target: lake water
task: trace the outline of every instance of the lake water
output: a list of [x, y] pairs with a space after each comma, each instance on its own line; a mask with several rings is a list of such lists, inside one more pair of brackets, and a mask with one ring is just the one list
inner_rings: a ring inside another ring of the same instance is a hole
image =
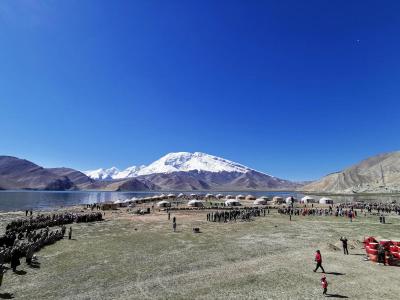
[[[64, 192], [42, 191], [0, 191], [0, 211], [11, 211], [31, 209], [36, 210], [46, 210], [80, 204], [88, 204], [129, 199], [133, 197], [146, 197], [161, 193], [159, 192], [115, 192], [93, 191], [72, 191]], [[329, 196], [336, 202], [369, 201], [381, 201], [390, 202], [394, 200], [400, 203], [400, 195], [380, 196], [359, 196]], [[241, 194], [246, 195], [251, 194], [257, 197], [263, 196], [267, 196], [271, 198], [274, 196], [280, 196], [284, 197], [293, 196], [299, 200], [303, 195], [301, 193], [293, 192], [212, 192], [214, 195], [215, 193], [236, 195]], [[205, 194], [205, 192], [196, 192], [199, 194]], [[197, 193], [195, 192], [188, 192], [184, 194]], [[315, 196], [315, 199], [319, 199], [319, 196]], [[172, 192], [177, 194], [180, 192]]]

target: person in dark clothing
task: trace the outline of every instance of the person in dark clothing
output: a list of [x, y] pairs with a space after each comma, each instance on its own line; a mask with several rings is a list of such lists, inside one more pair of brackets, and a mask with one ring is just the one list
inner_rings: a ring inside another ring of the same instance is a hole
[[168, 220], [170, 220], [170, 212], [168, 212]]
[[69, 230], [68, 237], [70, 241], [72, 237], [72, 227], [70, 227]]
[[11, 254], [11, 267], [14, 273], [15, 271], [16, 273], [16, 269], [20, 264], [20, 257], [19, 253], [17, 249], [14, 249]]
[[378, 247], [378, 263], [381, 263], [385, 265], [385, 247], [384, 249], [383, 245], [379, 244]]
[[173, 231], [176, 232], [176, 229], [177, 225], [174, 221], [173, 226]]
[[176, 223], [176, 217], [174, 215], [173, 219], [173, 223]]
[[348, 241], [346, 237], [341, 237], [340, 240], [342, 242], [343, 250], [344, 254], [347, 255], [349, 254], [348, 249]]
[[316, 267], [313, 271], [315, 272], [320, 268], [322, 269], [322, 273], [325, 273], [324, 269], [322, 265], [322, 257], [320, 251], [321, 250], [317, 250], [315, 255]]

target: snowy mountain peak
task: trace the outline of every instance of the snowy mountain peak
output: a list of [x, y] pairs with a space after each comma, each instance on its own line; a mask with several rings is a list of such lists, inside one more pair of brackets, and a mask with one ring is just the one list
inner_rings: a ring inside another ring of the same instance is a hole
[[89, 177], [96, 180], [110, 180], [114, 179], [114, 177], [120, 173], [119, 169], [115, 167], [113, 167], [106, 169], [102, 168], [94, 170], [85, 171], [82, 173], [84, 173]]
[[251, 171], [252, 169], [240, 164], [215, 156], [200, 152], [196, 152], [192, 153], [188, 152], [173, 152], [175, 153], [170, 153], [164, 156], [147, 166], [133, 166], [121, 171], [114, 167], [109, 169], [101, 169], [83, 172], [93, 179], [101, 180], [120, 179], [152, 174], [163, 173], [198, 171], [211, 172], [228, 172], [245, 173]]
[[250, 169], [242, 165], [222, 158], [199, 152], [192, 153], [188, 152], [177, 152], [175, 153], [169, 153], [138, 172], [139, 175], [146, 175], [156, 173], [167, 173], [183, 171], [195, 171], [222, 172], [224, 171], [229, 172], [234, 172], [245, 173], [252, 169]]

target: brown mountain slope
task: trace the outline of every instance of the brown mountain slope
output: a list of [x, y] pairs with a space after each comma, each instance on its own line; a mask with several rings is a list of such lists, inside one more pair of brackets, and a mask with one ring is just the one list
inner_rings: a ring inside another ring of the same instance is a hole
[[379, 193], [396, 192], [400, 191], [400, 151], [396, 151], [371, 157], [343, 171], [327, 175], [321, 179], [310, 184], [306, 185], [302, 188], [303, 191], [312, 192], [343, 193]]

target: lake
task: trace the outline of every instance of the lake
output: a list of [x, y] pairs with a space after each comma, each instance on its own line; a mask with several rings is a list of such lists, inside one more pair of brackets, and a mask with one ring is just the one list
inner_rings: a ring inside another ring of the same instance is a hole
[[[134, 197], [142, 197], [151, 196], [162, 192], [117, 192], [95, 191], [6, 191], [0, 191], [0, 211], [33, 210], [48, 210], [56, 208], [81, 204], [88, 204], [105, 202], [110, 201], [123, 200]], [[374, 195], [368, 196], [356, 196], [329, 196], [336, 202], [369, 201], [382, 201], [387, 202], [400, 199], [400, 195], [392, 195], [378, 196]], [[263, 196], [267, 196], [271, 198], [274, 196], [280, 196], [284, 197], [293, 196], [299, 200], [303, 195], [297, 192], [236, 192], [217, 192], [213, 191], [212, 194], [228, 194], [235, 195], [242, 194], [244, 195], [251, 194], [257, 197]], [[208, 192], [199, 192], [193, 191], [183, 193], [187, 194], [195, 193], [204, 194]], [[315, 196], [315, 200], [321, 198], [321, 196]], [[177, 194], [181, 192], [171, 192]]]

